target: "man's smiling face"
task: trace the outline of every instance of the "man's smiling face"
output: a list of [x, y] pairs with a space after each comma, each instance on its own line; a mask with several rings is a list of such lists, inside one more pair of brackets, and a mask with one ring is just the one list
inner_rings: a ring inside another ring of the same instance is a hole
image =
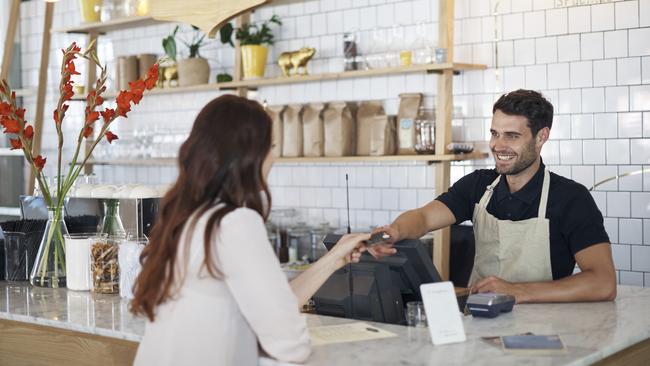
[[535, 162], [540, 153], [543, 142], [539, 143], [537, 137], [533, 136], [526, 117], [522, 116], [505, 114], [500, 110], [496, 110], [492, 118], [490, 143], [489, 145], [494, 157], [496, 165], [496, 170], [499, 174], [512, 175], [516, 175], [523, 171]]

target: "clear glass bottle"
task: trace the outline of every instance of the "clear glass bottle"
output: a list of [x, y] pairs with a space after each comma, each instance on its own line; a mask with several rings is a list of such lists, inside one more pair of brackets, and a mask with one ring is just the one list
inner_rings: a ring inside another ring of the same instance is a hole
[[311, 248], [311, 230], [304, 222], [300, 222], [291, 228], [288, 234], [289, 238], [289, 243], [288, 247], [289, 251], [289, 262], [306, 261], [309, 259]]
[[59, 288], [66, 287], [65, 245], [64, 236], [69, 234], [64, 219], [64, 212], [63, 205], [53, 207], [48, 207], [48, 218], [42, 239], [40, 243], [35, 262], [30, 277], [30, 283], [34, 286], [40, 287]]
[[104, 217], [103, 217], [99, 232], [100, 234], [104, 234], [111, 237], [125, 237], [126, 233], [120, 216], [119, 203], [119, 199], [107, 199], [103, 201], [104, 211]]
[[92, 291], [96, 293], [109, 294], [115, 294], [119, 292], [119, 262], [118, 257], [119, 247], [119, 243], [122, 238], [108, 237], [107, 235], [94, 238], [91, 248], [90, 259], [90, 265], [92, 277]]
[[416, 152], [420, 154], [431, 154], [435, 153], [435, 109], [432, 108], [420, 107], [417, 116], [414, 121], [416, 133], [415, 148]]
[[309, 262], [314, 262], [326, 254], [327, 250], [323, 243], [323, 239], [324, 239], [326, 235], [332, 232], [328, 222], [323, 222], [318, 227], [311, 229], [311, 251], [309, 257]]

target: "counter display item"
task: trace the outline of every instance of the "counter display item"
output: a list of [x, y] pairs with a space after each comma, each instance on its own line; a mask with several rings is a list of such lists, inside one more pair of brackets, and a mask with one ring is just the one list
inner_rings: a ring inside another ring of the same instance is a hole
[[271, 118], [272, 122], [272, 148], [273, 156], [278, 157], [282, 156], [283, 142], [283, 116], [286, 106], [282, 105], [277, 106], [270, 106], [265, 109]]
[[145, 238], [128, 238], [120, 244], [118, 255], [118, 263], [120, 272], [119, 279], [119, 292], [121, 297], [130, 299], [134, 298], [132, 290], [136, 280], [141, 270], [140, 255], [145, 246], [149, 241]]
[[292, 104], [287, 107], [283, 116], [283, 136], [282, 157], [299, 157], [303, 156], [303, 136], [302, 113], [303, 106], [299, 104]]
[[415, 149], [418, 154], [426, 154], [435, 153], [435, 109], [421, 107], [418, 112], [418, 115], [415, 120], [415, 126], [416, 136]]
[[65, 236], [66, 255], [65, 259], [66, 263], [66, 285], [70, 290], [81, 291], [88, 291], [92, 289], [91, 262], [91, 246], [95, 238], [96, 234], [70, 234]]
[[325, 106], [323, 103], [311, 103], [304, 106], [302, 114], [303, 136], [303, 155], [307, 157], [322, 157], [324, 154], [324, 133], [322, 113]]
[[396, 116], [392, 115], [377, 115], [367, 120], [370, 126], [370, 138], [369, 145], [370, 149], [368, 155], [373, 156], [395, 155], [397, 146], [396, 143]]
[[420, 93], [403, 93], [399, 95], [400, 100], [397, 118], [398, 154], [411, 155], [416, 154], [415, 145], [416, 136], [415, 119], [417, 117], [418, 111], [422, 103], [423, 95]]
[[354, 116], [356, 106], [354, 103], [342, 102], [333, 102], [328, 104], [322, 113], [324, 132], [324, 155], [330, 157], [351, 156], [355, 155], [356, 131], [356, 122]]
[[[375, 125], [374, 117], [385, 115], [383, 105], [381, 101], [365, 101], [360, 103], [357, 113], [357, 135], [356, 154], [359, 156], [367, 156], [371, 155], [371, 142], [373, 138], [373, 134], [379, 136], [380, 134], [376, 129], [381, 128]], [[381, 134], [385, 133], [383, 130]]]
[[115, 294], [119, 292], [119, 281], [118, 244], [119, 240], [112, 238], [97, 238], [92, 245], [91, 250], [91, 267], [93, 286], [93, 292], [107, 294]]

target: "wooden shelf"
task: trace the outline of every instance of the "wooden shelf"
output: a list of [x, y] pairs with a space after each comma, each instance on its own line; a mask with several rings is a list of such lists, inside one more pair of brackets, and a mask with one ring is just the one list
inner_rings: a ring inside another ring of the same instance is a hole
[[[276, 158], [274, 163], [344, 163], [367, 162], [388, 162], [411, 161], [438, 162], [444, 162], [483, 159], [489, 156], [487, 153], [470, 153], [468, 154], [423, 155], [404, 155], [382, 156], [359, 156], [337, 157], [309, 157], [287, 158]], [[177, 164], [177, 158], [143, 158], [142, 160], [124, 159], [101, 159], [89, 160], [86, 164], [97, 165], [111, 165], [134, 166], [169, 166]]]
[[[302, 76], [270, 78], [266, 79], [247, 80], [235, 82], [216, 83], [197, 85], [185, 87], [178, 87], [156, 88], [146, 92], [149, 95], [181, 93], [213, 91], [234, 89], [244, 87], [249, 88], [253, 88], [276, 85], [335, 80], [340, 80], [354, 78], [379, 76], [423, 72], [441, 72], [445, 70], [452, 70], [456, 72], [471, 70], [482, 70], [486, 68], [486, 65], [465, 64], [456, 64], [437, 64], [417, 65], [406, 67], [387, 68], [368, 70], [363, 70]], [[107, 92], [104, 96], [105, 100], [115, 98], [116, 92]], [[71, 100], [85, 100], [85, 95], [75, 95]]]
[[445, 63], [443, 64], [430, 64], [388, 68], [361, 70], [333, 73], [329, 73], [299, 76], [283, 77], [260, 79], [226, 82], [217, 84], [220, 89], [247, 87], [251, 88], [275, 85], [301, 83], [319, 81], [337, 80], [354, 78], [400, 74], [423, 72], [441, 72], [447, 70], [452, 70], [456, 72], [472, 70], [481, 70], [486, 69], [486, 65], [482, 65], [455, 63]]
[[98, 33], [104, 33], [116, 30], [122, 30], [130, 28], [139, 27], [163, 23], [164, 22], [155, 19], [149, 16], [134, 16], [131, 17], [116, 19], [104, 22], [97, 22], [87, 23], [72, 27], [53, 30], [53, 32], [62, 33], [89, 33], [93, 32]]

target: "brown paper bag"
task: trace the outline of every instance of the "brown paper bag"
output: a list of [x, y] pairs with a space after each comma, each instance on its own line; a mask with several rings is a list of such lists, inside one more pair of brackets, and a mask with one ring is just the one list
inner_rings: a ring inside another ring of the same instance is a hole
[[418, 110], [421, 105], [423, 97], [422, 93], [404, 93], [399, 95], [400, 101], [397, 119], [397, 134], [398, 154], [412, 155], [416, 154], [415, 147], [415, 125], [414, 121], [417, 115]]
[[272, 150], [273, 156], [278, 157], [282, 156], [283, 136], [283, 115], [287, 106], [281, 105], [279, 106], [269, 106], [266, 110], [271, 118], [273, 123], [272, 128]]
[[302, 114], [303, 136], [303, 155], [307, 157], [322, 157], [324, 153], [324, 131], [322, 115], [321, 113], [325, 106], [323, 103], [311, 103], [304, 106]]
[[285, 110], [283, 116], [283, 133], [282, 156], [285, 157], [299, 157], [303, 156], [303, 136], [302, 113], [302, 105], [298, 104], [291, 104]]
[[396, 140], [396, 115], [379, 115], [371, 118], [369, 120], [371, 134], [370, 139], [370, 150], [368, 155], [375, 156], [394, 155], [397, 147]]
[[323, 118], [325, 142], [324, 151], [324, 155], [332, 157], [349, 156], [355, 155], [356, 129], [356, 125], [353, 113], [355, 108], [354, 103], [338, 102], [332, 102], [324, 109], [322, 114]]
[[377, 116], [385, 115], [384, 109], [381, 101], [365, 101], [360, 103], [356, 116], [357, 124], [357, 135], [356, 154], [359, 156], [366, 156], [370, 155], [371, 148], [372, 132], [374, 127], [373, 118]]

